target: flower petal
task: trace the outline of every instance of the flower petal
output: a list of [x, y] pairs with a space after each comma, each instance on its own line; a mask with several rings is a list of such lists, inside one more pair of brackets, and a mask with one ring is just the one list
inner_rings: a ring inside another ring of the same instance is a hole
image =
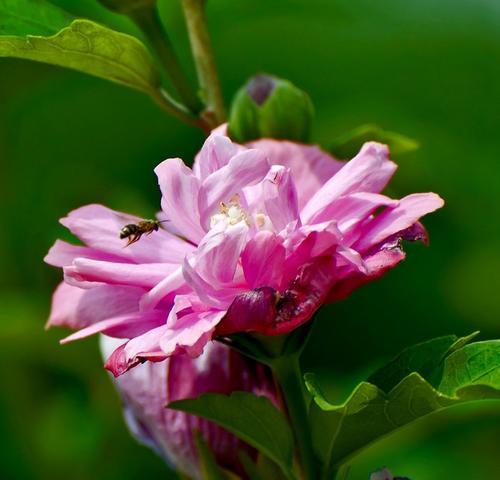
[[305, 145], [287, 141], [266, 139], [262, 139], [250, 144], [249, 146], [256, 148], [263, 152], [267, 155], [271, 165], [282, 165], [291, 170], [292, 177], [294, 182], [297, 187], [298, 199], [298, 205], [301, 210], [322, 185], [323, 185], [346, 164], [335, 159], [330, 155], [315, 146]]
[[70, 266], [74, 259], [79, 257], [99, 260], [121, 262], [127, 262], [127, 260], [122, 257], [84, 246], [76, 246], [60, 240], [56, 240], [56, 241], [43, 260], [48, 264], [57, 267]]
[[88, 290], [72, 286], [62, 281], [53, 294], [51, 313], [46, 328], [54, 326], [75, 328], [83, 328], [108, 318], [137, 311], [139, 300], [145, 290], [139, 288], [131, 287], [104, 285]]
[[387, 208], [364, 227], [359, 239], [354, 246], [356, 250], [363, 252], [383, 241], [392, 235], [411, 227], [419, 218], [440, 208], [444, 205], [444, 201], [437, 195], [433, 193], [421, 193], [409, 195], [400, 200], [397, 206], [391, 208]]
[[269, 169], [269, 165], [267, 160], [263, 153], [257, 150], [245, 150], [232, 157], [228, 164], [210, 175], [204, 180], [201, 186], [198, 202], [202, 226], [207, 230], [209, 229], [210, 217], [215, 214], [221, 201], [229, 201], [232, 196], [240, 193], [243, 188], [256, 183], [265, 177]]
[[380, 192], [385, 186], [392, 176], [397, 167], [388, 157], [389, 153], [387, 146], [373, 142], [369, 142], [364, 144], [357, 156], [350, 161], [341, 169], [318, 191], [314, 195], [307, 203], [304, 207], [301, 213], [301, 218], [304, 223], [310, 222], [313, 217], [320, 215], [323, 210], [329, 207], [332, 202], [341, 196], [357, 192]]
[[176, 265], [163, 263], [134, 264], [130, 264], [110, 262], [81, 258], [76, 258], [71, 266], [64, 267], [65, 278], [73, 285], [78, 286], [83, 282], [82, 286], [85, 287], [88, 282], [102, 283], [120, 285], [127, 285], [147, 288], [151, 288], [161, 281], [176, 269]]
[[187, 166], [183, 163], [181, 159], [176, 158], [167, 160], [161, 163], [154, 169], [157, 176], [162, 194], [161, 206], [167, 217], [184, 236], [196, 245], [205, 233], [200, 225], [200, 219], [198, 205], [198, 196], [200, 185], [200, 181]]
[[362, 222], [378, 208], [385, 206], [396, 206], [399, 200], [394, 200], [384, 195], [367, 192], [357, 192], [339, 198], [335, 200], [328, 206], [310, 219], [310, 223], [322, 223], [320, 222], [335, 220], [339, 229], [344, 235]]
[[143, 235], [140, 241], [126, 247], [126, 240], [119, 238], [120, 231], [125, 225], [138, 222], [144, 219], [115, 211], [101, 205], [87, 205], [71, 212], [64, 218], [59, 221], [88, 246], [100, 251], [109, 253], [136, 263], [145, 263], [164, 262], [168, 263], [181, 261], [184, 256], [192, 251], [193, 247], [186, 242], [161, 229], [148, 235]]
[[254, 332], [266, 335], [275, 335], [287, 333], [308, 321], [323, 303], [331, 289], [335, 279], [335, 260], [331, 257], [318, 257], [313, 262], [301, 266], [296, 276], [284, 292], [280, 293], [269, 287], [264, 287], [245, 292], [237, 296], [229, 308], [226, 315], [216, 329], [217, 334], [226, 335], [237, 332]]
[[218, 132], [213, 132], [206, 140], [200, 151], [196, 156], [193, 165], [193, 171], [198, 178], [202, 180], [229, 163], [230, 159], [240, 151], [244, 150], [244, 147], [234, 143], [226, 136], [222, 135]]
[[106, 361], [105, 368], [111, 372], [116, 377], [124, 373], [134, 367], [146, 361], [158, 362], [164, 360], [166, 356], [159, 346], [160, 337], [167, 331], [167, 325], [162, 325], [132, 339], [116, 348]]
[[227, 308], [236, 295], [241, 292], [242, 288], [239, 286], [218, 287], [213, 285], [201, 277], [196, 268], [192, 266], [190, 261], [186, 259], [183, 265], [183, 274], [186, 282], [196, 293], [201, 301], [208, 306], [223, 310]]
[[256, 234], [247, 244], [241, 256], [242, 265], [246, 281], [251, 289], [267, 286], [277, 289], [281, 287], [282, 272], [285, 259], [285, 250], [281, 240], [274, 233], [266, 231], [261, 231]]
[[286, 227], [290, 222], [296, 222], [296, 226], [300, 226], [300, 220], [297, 196], [297, 192], [289, 169], [281, 166], [273, 166], [266, 177], [263, 182], [263, 193], [266, 212], [274, 226], [276, 231], [280, 231]]
[[143, 334], [152, 329], [160, 326], [166, 323], [166, 316], [165, 312], [154, 310], [147, 312], [135, 312], [106, 319], [93, 324], [61, 340], [60, 343], [63, 344], [88, 337], [97, 333], [102, 333], [108, 336], [118, 338], [133, 338]]
[[241, 252], [245, 245], [249, 228], [243, 220], [233, 225], [226, 225], [222, 221], [209, 231], [200, 243], [196, 252], [192, 257], [197, 271], [203, 278], [215, 287], [233, 281]]

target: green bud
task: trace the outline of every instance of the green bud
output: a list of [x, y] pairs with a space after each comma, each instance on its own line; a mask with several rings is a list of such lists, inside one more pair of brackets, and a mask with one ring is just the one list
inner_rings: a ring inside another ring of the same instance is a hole
[[151, 8], [155, 6], [158, 0], [98, 0], [100, 4], [112, 11], [123, 14], [129, 14], [136, 11], [146, 8]]
[[288, 81], [280, 78], [268, 75], [258, 75], [253, 77], [236, 93], [231, 108], [229, 120], [229, 134], [235, 140], [241, 143], [264, 137], [270, 138], [287, 139], [306, 143], [309, 139], [313, 113], [312, 103], [308, 95]]

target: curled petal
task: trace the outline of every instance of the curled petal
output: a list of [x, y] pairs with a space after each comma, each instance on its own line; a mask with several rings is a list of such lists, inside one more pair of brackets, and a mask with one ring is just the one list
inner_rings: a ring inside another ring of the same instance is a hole
[[280, 231], [286, 227], [290, 222], [296, 222], [296, 226], [300, 226], [300, 221], [297, 197], [297, 192], [289, 170], [281, 166], [273, 166], [266, 177], [263, 182], [263, 187], [264, 203], [266, 212], [274, 226], [276, 231]]
[[309, 223], [314, 217], [322, 214], [323, 210], [328, 209], [331, 203], [342, 196], [357, 192], [380, 192], [391, 178], [397, 167], [388, 157], [389, 152], [387, 146], [373, 142], [369, 142], [363, 145], [359, 153], [341, 169], [326, 183], [315, 194], [304, 207], [301, 213], [303, 223]]
[[340, 279], [334, 286], [328, 298], [328, 301], [339, 301], [349, 296], [355, 290], [365, 284], [375, 280], [384, 275], [387, 271], [395, 266], [405, 258], [405, 253], [401, 248], [383, 249], [364, 259], [364, 263], [368, 272], [364, 273], [357, 271], [352, 271], [343, 278]]
[[163, 325], [154, 328], [143, 334], [132, 339], [116, 348], [108, 358], [105, 364], [105, 368], [111, 372], [116, 378], [132, 368], [146, 361], [158, 362], [166, 359], [166, 355], [161, 349], [159, 345], [161, 336], [167, 331], [167, 325]]
[[392, 208], [388, 208], [378, 215], [369, 223], [364, 227], [359, 240], [355, 245], [356, 250], [362, 252], [382, 242], [389, 237], [399, 232], [407, 229], [417, 222], [419, 218], [440, 208], [444, 205], [444, 201], [437, 195], [433, 193], [420, 193], [406, 196], [399, 201], [398, 205]]

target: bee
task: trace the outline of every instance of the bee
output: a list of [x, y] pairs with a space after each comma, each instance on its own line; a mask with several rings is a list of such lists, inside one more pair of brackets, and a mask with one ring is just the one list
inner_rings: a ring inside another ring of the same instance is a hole
[[164, 221], [154, 220], [144, 220], [134, 224], [128, 224], [123, 227], [120, 231], [120, 239], [129, 239], [125, 247], [137, 242], [145, 234], [150, 235], [154, 231], [158, 231], [161, 223]]

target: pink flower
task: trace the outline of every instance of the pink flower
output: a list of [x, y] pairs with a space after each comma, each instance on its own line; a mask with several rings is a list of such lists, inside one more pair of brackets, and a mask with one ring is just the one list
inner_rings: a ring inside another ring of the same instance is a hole
[[[214, 454], [219, 465], [232, 472], [242, 473], [238, 457], [239, 452], [243, 450], [254, 457], [256, 451], [234, 436], [211, 422], [189, 414], [165, 408], [166, 404], [180, 399], [193, 398], [208, 392], [226, 394], [236, 390], [241, 390], [267, 397], [278, 406], [277, 398], [270, 373], [265, 366], [248, 360], [230, 348], [218, 343], [211, 343], [200, 357], [193, 359], [186, 355], [179, 355], [158, 363], [149, 362], [130, 371], [115, 380], [115, 384], [123, 400], [125, 418], [131, 432], [140, 442], [152, 448], [171, 465], [191, 478], [201, 478], [198, 457], [194, 435], [194, 430], [200, 432]], [[103, 336], [101, 343], [103, 354], [107, 357], [116, 346], [117, 340]]]
[[256, 332], [269, 335], [286, 333], [307, 322], [323, 303], [342, 299], [359, 286], [380, 276], [405, 258], [400, 240], [426, 239], [425, 230], [418, 221], [420, 217], [443, 206], [443, 200], [434, 193], [415, 194], [396, 200], [380, 194], [397, 168], [389, 159], [387, 147], [373, 142], [365, 144], [357, 156], [347, 163], [339, 162], [316, 147], [275, 140], [260, 140], [248, 146], [233, 144], [219, 128], [206, 141], [191, 170], [179, 159], [166, 160], [155, 169], [162, 193], [162, 217], [168, 220], [164, 225], [176, 235], [162, 229], [125, 248], [117, 236], [122, 225], [139, 220], [98, 206], [82, 207], [61, 221], [88, 246], [76, 247], [57, 241], [47, 257], [48, 263], [64, 267], [65, 281], [56, 291], [49, 323], [83, 329], [65, 340], [73, 340], [98, 332], [131, 340], [117, 348], [105, 365], [117, 376], [145, 360], [158, 361], [179, 353], [200, 354], [209, 340], [236, 332]]

